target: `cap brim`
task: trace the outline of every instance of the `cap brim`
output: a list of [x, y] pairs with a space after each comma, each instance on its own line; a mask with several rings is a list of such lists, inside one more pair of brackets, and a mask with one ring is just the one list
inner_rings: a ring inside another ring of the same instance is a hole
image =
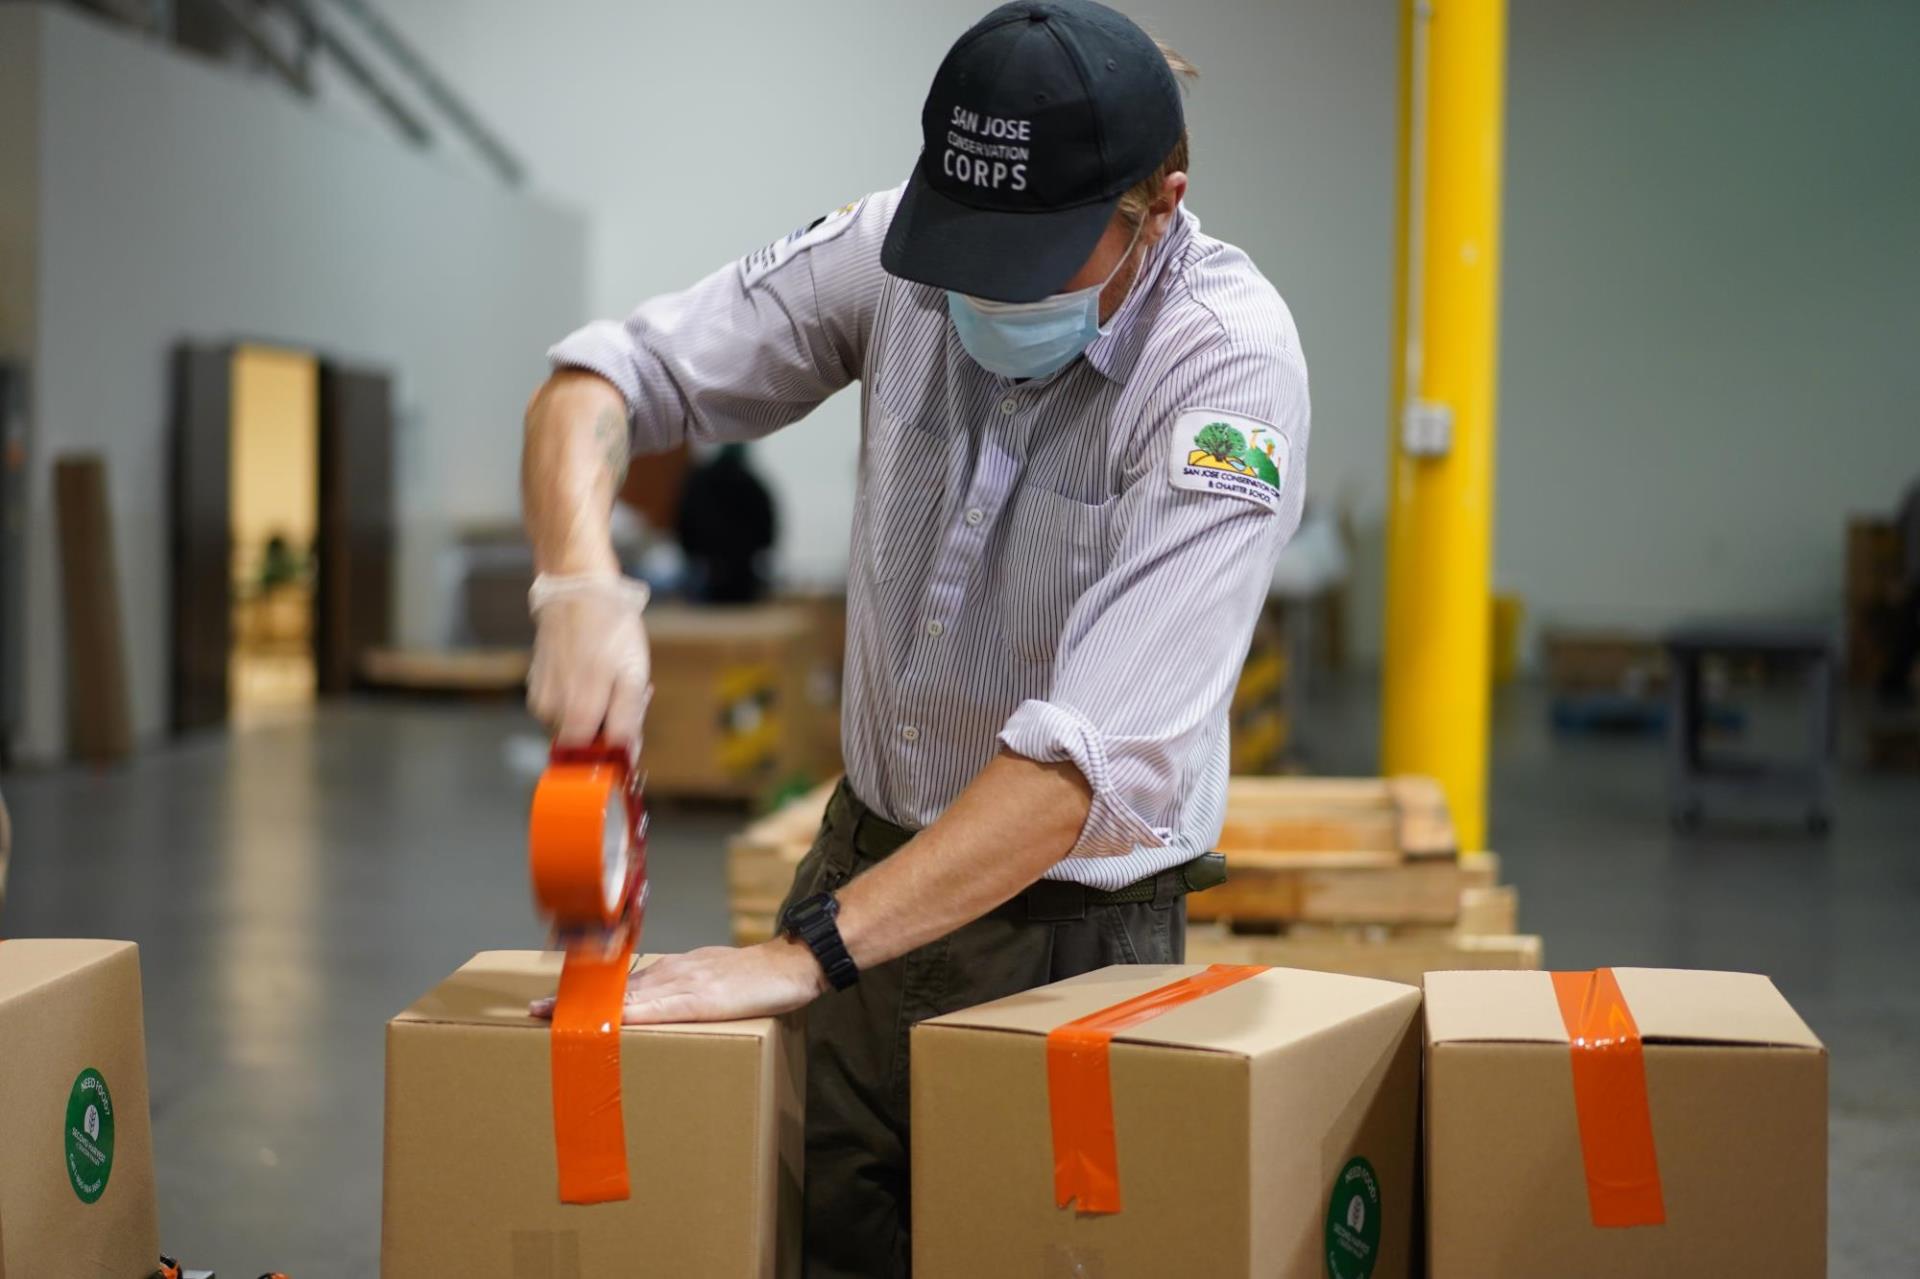
[[1055, 293], [1083, 267], [1110, 221], [1119, 198], [1057, 211], [1012, 213], [968, 207], [931, 188], [917, 164], [895, 213], [884, 242], [881, 261], [885, 270], [896, 277], [993, 301], [1031, 303]]

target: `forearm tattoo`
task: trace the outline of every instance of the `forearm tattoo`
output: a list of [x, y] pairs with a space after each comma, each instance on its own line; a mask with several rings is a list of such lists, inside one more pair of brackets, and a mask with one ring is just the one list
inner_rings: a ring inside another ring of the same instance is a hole
[[602, 447], [609, 472], [617, 489], [624, 483], [630, 463], [629, 425], [624, 413], [612, 408], [602, 410], [595, 423], [595, 437]]

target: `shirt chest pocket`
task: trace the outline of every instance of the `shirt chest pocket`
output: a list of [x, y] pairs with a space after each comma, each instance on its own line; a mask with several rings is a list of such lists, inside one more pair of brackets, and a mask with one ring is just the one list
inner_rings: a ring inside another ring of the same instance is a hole
[[1052, 662], [1074, 603], [1107, 571], [1109, 556], [1109, 526], [1115, 502], [1087, 504], [1035, 486], [1019, 490], [1007, 516], [1006, 534], [994, 569], [994, 593], [999, 605], [1005, 637], [1014, 656], [1028, 663]]

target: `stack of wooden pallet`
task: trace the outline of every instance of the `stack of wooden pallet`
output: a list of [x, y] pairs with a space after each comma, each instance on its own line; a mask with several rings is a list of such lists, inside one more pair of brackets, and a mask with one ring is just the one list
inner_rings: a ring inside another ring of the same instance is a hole
[[1384, 779], [1236, 778], [1230, 782], [1227, 819], [1218, 846], [1228, 859], [1228, 883], [1189, 899], [1188, 961], [1272, 964], [1418, 982], [1425, 970], [1456, 968], [1538, 968], [1542, 956], [1539, 937], [1515, 934], [1517, 902], [1513, 887], [1498, 883], [1498, 858], [1488, 852], [1461, 856], [1439, 783], [1428, 778], [1405, 776]]
[[[1230, 864], [1227, 884], [1189, 897], [1189, 962], [1262, 963], [1416, 982], [1430, 968], [1539, 968], [1542, 944], [1537, 936], [1515, 935], [1516, 897], [1512, 887], [1498, 883], [1498, 859], [1491, 854], [1459, 856], [1443, 793], [1428, 778], [1351, 779], [1247, 777], [1230, 782], [1228, 816], [1219, 844]], [[810, 847], [832, 790], [831, 783], [752, 823], [729, 843], [729, 877], [734, 941], [744, 945], [766, 939], [798, 863]]]
[[733, 940], [738, 945], [750, 945], [768, 939], [773, 933], [774, 920], [798, 864], [810, 848], [837, 782], [829, 782], [799, 797], [747, 826], [728, 843], [729, 890]]

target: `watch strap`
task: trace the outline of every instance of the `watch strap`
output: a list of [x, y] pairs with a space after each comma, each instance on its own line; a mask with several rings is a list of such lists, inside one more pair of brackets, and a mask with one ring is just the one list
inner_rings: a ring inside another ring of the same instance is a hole
[[857, 983], [859, 971], [846, 948], [837, 925], [838, 902], [831, 894], [821, 893], [795, 903], [782, 922], [784, 931], [796, 937], [806, 945], [819, 963], [830, 985], [836, 990], [844, 990]]

